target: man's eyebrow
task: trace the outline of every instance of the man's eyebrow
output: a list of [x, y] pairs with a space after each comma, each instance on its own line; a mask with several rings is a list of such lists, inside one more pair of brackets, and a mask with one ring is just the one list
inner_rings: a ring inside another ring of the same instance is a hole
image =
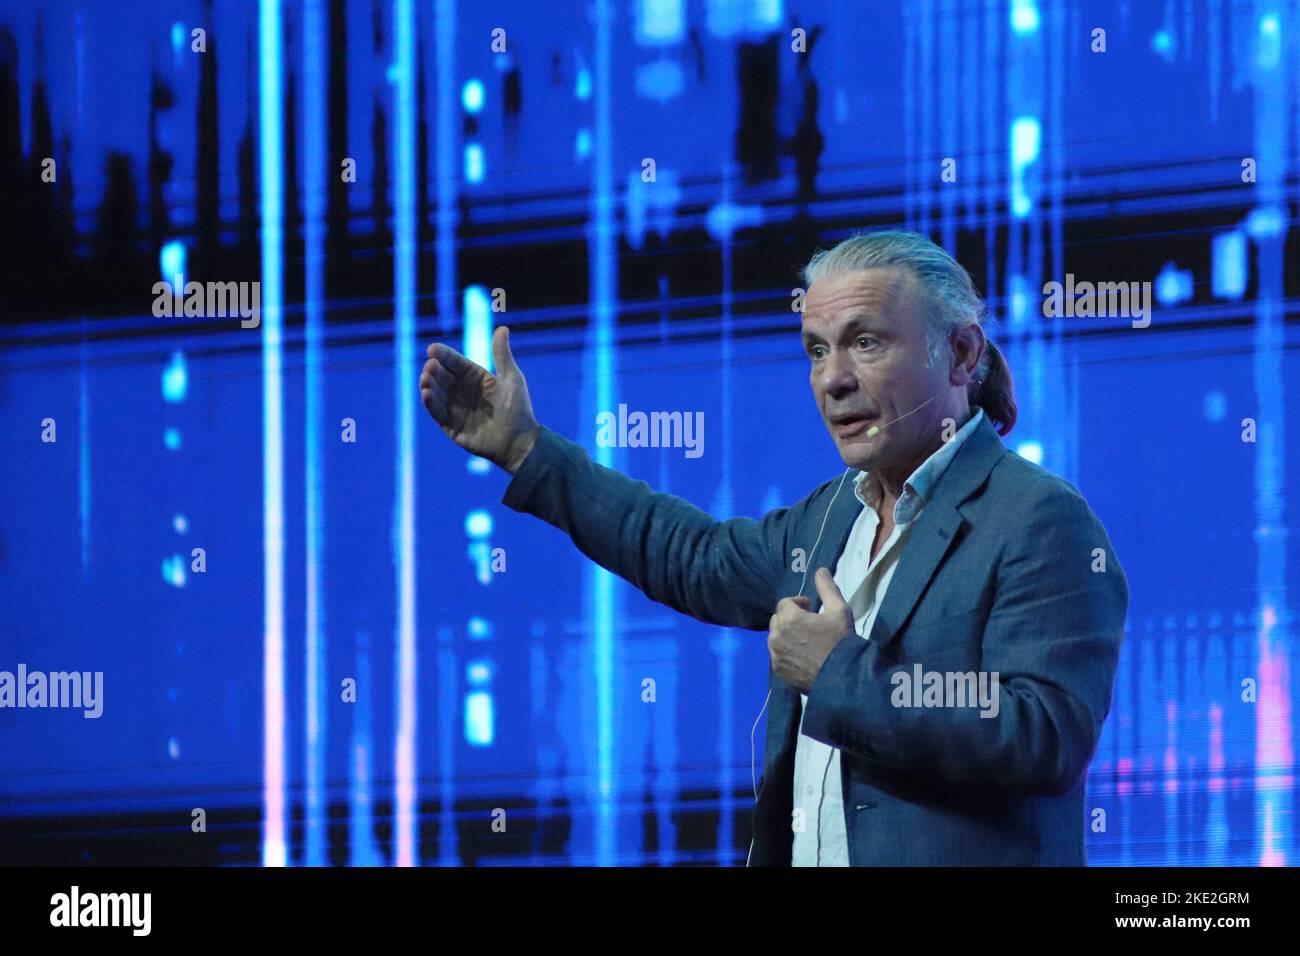
[[[840, 333], [864, 330], [880, 335], [886, 331], [884, 327], [876, 323], [875, 317], [867, 313], [863, 312], [854, 314], [844, 323]], [[805, 345], [825, 341], [824, 337], [819, 333], [805, 329], [801, 331], [801, 338]]]
[[824, 344], [825, 340], [821, 334], [807, 330], [803, 330], [801, 334], [801, 343], [805, 353], [818, 344]]
[[873, 331], [880, 331], [879, 317], [876, 313], [864, 311], [851, 314], [850, 320], [846, 323], [845, 328], [851, 328], [853, 329], [865, 327]]

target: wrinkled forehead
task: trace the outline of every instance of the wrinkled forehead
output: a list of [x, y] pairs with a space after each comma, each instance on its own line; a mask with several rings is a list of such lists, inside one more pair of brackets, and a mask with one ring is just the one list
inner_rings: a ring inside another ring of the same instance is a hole
[[911, 271], [900, 267], [881, 267], [825, 275], [813, 282], [806, 295], [802, 324], [803, 331], [824, 335], [859, 319], [899, 329], [918, 324], [925, 316], [926, 298], [919, 282]]

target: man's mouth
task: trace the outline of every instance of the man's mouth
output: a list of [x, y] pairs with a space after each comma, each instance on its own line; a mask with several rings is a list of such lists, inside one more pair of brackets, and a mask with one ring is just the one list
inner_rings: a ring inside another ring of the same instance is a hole
[[867, 430], [876, 420], [878, 416], [860, 412], [847, 412], [832, 416], [831, 423], [835, 433], [839, 437], [844, 438], [853, 437]]

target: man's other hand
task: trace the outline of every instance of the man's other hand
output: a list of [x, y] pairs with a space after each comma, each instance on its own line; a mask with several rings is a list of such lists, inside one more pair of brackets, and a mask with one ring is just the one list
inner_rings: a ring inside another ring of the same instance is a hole
[[834, 648], [846, 635], [856, 630], [852, 612], [834, 581], [830, 570], [822, 566], [815, 574], [815, 585], [822, 602], [821, 611], [816, 613], [810, 611], [811, 600], [803, 595], [781, 599], [769, 622], [768, 644], [773, 670], [776, 675], [805, 694], [810, 690], [826, 659]]
[[492, 341], [493, 359], [497, 374], [492, 374], [447, 345], [436, 342], [427, 348], [428, 357], [419, 380], [423, 404], [447, 436], [467, 451], [491, 461], [512, 474], [516, 471], [533, 446], [540, 427], [534, 416], [525, 379], [510, 351], [508, 326], [495, 329]]

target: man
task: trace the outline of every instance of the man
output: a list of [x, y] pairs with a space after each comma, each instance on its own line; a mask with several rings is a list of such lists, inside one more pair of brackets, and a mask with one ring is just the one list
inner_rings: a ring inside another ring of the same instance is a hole
[[[719, 522], [688, 503], [592, 462], [581, 447], [538, 425], [504, 328], [494, 334], [495, 377], [443, 345], [432, 345], [420, 383], [424, 403], [449, 438], [514, 474], [502, 501], [567, 531], [581, 551], [658, 601], [709, 623], [767, 631], [771, 666], [764, 776], [756, 807], [749, 865], [1084, 865], [1085, 775], [1109, 709], [1128, 600], [1127, 582], [1102, 525], [1073, 486], [1003, 448], [1017, 413], [1009, 369], [982, 331], [983, 305], [963, 267], [917, 233], [881, 232], [851, 237], [808, 263], [802, 333], [814, 399], [848, 469], [790, 508]], [[815, 570], [814, 593], [805, 593], [809, 568]]]

